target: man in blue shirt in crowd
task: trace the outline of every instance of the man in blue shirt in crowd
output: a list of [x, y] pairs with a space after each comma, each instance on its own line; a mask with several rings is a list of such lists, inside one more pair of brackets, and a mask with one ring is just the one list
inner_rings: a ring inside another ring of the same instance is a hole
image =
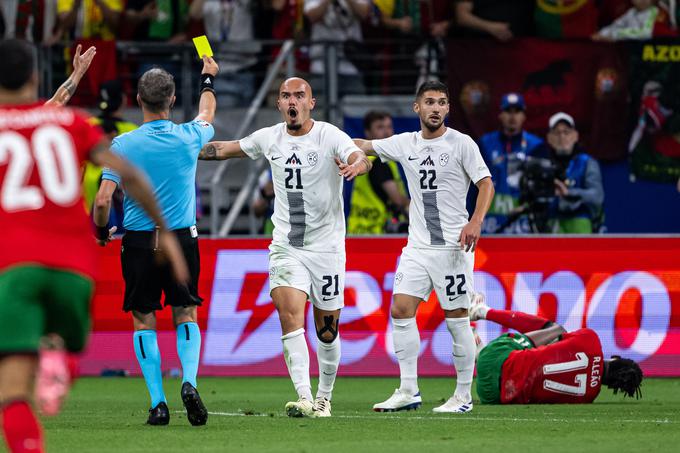
[[531, 230], [527, 216], [519, 216], [512, 224], [506, 225], [509, 215], [516, 211], [519, 205], [521, 170], [522, 162], [537, 149], [543, 142], [539, 137], [523, 130], [523, 126], [526, 119], [526, 106], [522, 95], [517, 93], [508, 93], [503, 96], [501, 100], [499, 117], [500, 125], [499, 129], [482, 136], [479, 143], [481, 153], [491, 173], [495, 189], [495, 195], [490, 209], [484, 221], [482, 228], [482, 233], [530, 233]]
[[[196, 222], [196, 206], [195, 179], [198, 155], [201, 149], [214, 135], [213, 123], [217, 103], [212, 86], [219, 67], [212, 58], [203, 57], [198, 117], [188, 123], [176, 124], [168, 119], [175, 100], [175, 84], [172, 76], [161, 68], [154, 68], [144, 73], [138, 83], [137, 100], [143, 111], [144, 123], [137, 129], [114, 138], [112, 149], [146, 173], [161, 207], [169, 229], [174, 230], [181, 244], [191, 275], [188, 287], [176, 284], [172, 279], [167, 266], [156, 262], [155, 252], [158, 246], [158, 230], [152, 221], [126, 193], [124, 201], [124, 225], [126, 232], [122, 240], [121, 255], [122, 271], [125, 282], [124, 311], [132, 313], [134, 325], [134, 350], [150, 394], [151, 407], [147, 423], [153, 425], [168, 425], [169, 412], [162, 384], [161, 359], [157, 343], [155, 310], [163, 309], [160, 302], [161, 292], [165, 293], [165, 304], [172, 307], [173, 320], [177, 330], [177, 349], [183, 371], [181, 395], [191, 425], [205, 425], [208, 413], [196, 389], [196, 382], [201, 344], [201, 336], [197, 321], [197, 307], [201, 302], [197, 289], [200, 264]], [[96, 198], [94, 218], [100, 245], [106, 245], [115, 229], [106, 229], [112, 194], [121, 180], [114, 172], [105, 169], [102, 183]]]

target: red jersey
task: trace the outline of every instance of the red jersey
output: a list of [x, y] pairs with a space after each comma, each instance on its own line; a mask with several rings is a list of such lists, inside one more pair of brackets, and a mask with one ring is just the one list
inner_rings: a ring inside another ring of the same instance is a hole
[[0, 226], [0, 272], [6, 268], [21, 263], [36, 263], [77, 272], [90, 276], [94, 275], [96, 254], [95, 243], [89, 221], [83, 207], [81, 188], [81, 169], [83, 161], [89, 157], [89, 153], [104, 137], [100, 129], [89, 124], [85, 115], [69, 108], [59, 107], [47, 107], [37, 103], [29, 105], [0, 105]]
[[561, 341], [536, 348], [515, 351], [510, 354], [503, 365], [501, 379], [501, 404], [569, 403], [591, 403], [600, 392], [604, 367], [601, 343], [596, 333], [590, 329], [581, 329], [576, 331], [564, 334]]

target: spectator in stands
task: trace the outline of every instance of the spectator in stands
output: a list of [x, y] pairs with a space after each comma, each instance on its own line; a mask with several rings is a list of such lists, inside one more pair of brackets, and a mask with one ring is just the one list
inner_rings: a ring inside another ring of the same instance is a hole
[[235, 0], [231, 1], [215, 0], [194, 0], [191, 5], [190, 10], [191, 17], [203, 22], [206, 35], [211, 42], [217, 44], [227, 43], [227, 50], [220, 50], [221, 45], [215, 48], [216, 53], [215, 58], [218, 62], [220, 67], [220, 72], [215, 81], [215, 89], [220, 101], [220, 107], [234, 107], [248, 105], [254, 96], [255, 92], [255, 80], [252, 68], [257, 62], [257, 55], [261, 50], [259, 43], [255, 42], [253, 16], [255, 0]]
[[263, 219], [261, 232], [265, 235], [272, 236], [274, 226], [271, 218], [274, 211], [274, 188], [270, 169], [262, 171], [258, 180], [258, 191], [253, 194], [253, 199], [251, 207], [255, 216]]
[[[425, 81], [434, 78], [441, 72], [444, 65], [445, 51], [443, 40], [449, 33], [454, 16], [452, 4], [449, 0], [434, 0], [426, 2], [414, 0], [397, 0], [375, 1], [381, 24], [390, 31], [388, 38], [395, 38], [402, 39], [393, 46], [394, 54], [403, 55], [407, 58], [393, 62], [390, 69], [398, 74], [389, 75], [389, 85], [407, 86], [406, 92], [411, 93]], [[409, 68], [413, 68], [412, 74], [407, 73]]]
[[[360, 22], [367, 18], [371, 8], [369, 0], [304, 0], [304, 13], [311, 23], [311, 41], [335, 41], [337, 52], [338, 90], [340, 96], [347, 94], [362, 94], [366, 91], [362, 75], [356, 64], [361, 64], [369, 55], [361, 51], [361, 44], [363, 37]], [[311, 46], [310, 51], [311, 67], [313, 91], [318, 94], [324, 92], [325, 48], [324, 44], [316, 44]], [[350, 60], [350, 56], [354, 58], [354, 62]]]
[[138, 41], [166, 41], [170, 43], [178, 43], [187, 40], [186, 32], [189, 16], [189, 5], [187, 0], [128, 0], [125, 9], [125, 16], [126, 26], [133, 28], [132, 39]]
[[59, 31], [71, 35], [76, 39], [98, 39], [108, 41], [114, 40], [123, 9], [123, 0], [57, 0], [57, 10], [59, 22]]
[[[57, 0], [18, 0], [18, 4], [16, 16], [16, 26], [15, 37], [28, 40], [35, 43], [42, 43], [49, 46], [55, 43], [59, 37], [55, 36], [54, 33], [57, 22]], [[12, 3], [16, 3], [16, 1], [2, 2], [3, 4]]]
[[[353, 182], [347, 232], [351, 234], [369, 234], [406, 233], [408, 229], [408, 212], [409, 200], [396, 163], [394, 162], [385, 163], [375, 157], [369, 157], [373, 164], [372, 170], [367, 174], [356, 177]], [[391, 116], [387, 112], [371, 111], [364, 116], [364, 129], [365, 137], [369, 140], [388, 138], [394, 134]]]
[[460, 27], [462, 35], [471, 37], [480, 36], [491, 36], [500, 41], [508, 41], [514, 37], [531, 36], [534, 31], [533, 22], [534, 0], [497, 1], [493, 0], [455, 0], [456, 25]]
[[669, 28], [667, 10], [658, 8], [656, 0], [631, 0], [632, 7], [624, 14], [618, 18], [611, 24], [603, 28], [591, 36], [594, 41], [642, 40], [649, 39], [656, 35], [666, 35], [667, 33], [660, 30], [655, 33], [655, 28], [657, 25], [662, 28]]
[[583, 148], [578, 142], [579, 136], [573, 117], [566, 113], [560, 112], [551, 116], [549, 120], [549, 131], [547, 135], [547, 145], [543, 150], [543, 157], [548, 157], [556, 165], [558, 177], [554, 180], [556, 197], [553, 216], [553, 231], [559, 233], [575, 233], [586, 234], [598, 232], [603, 216], [604, 193], [600, 168], [596, 160], [585, 152]]
[[494, 184], [495, 194], [492, 204], [484, 221], [482, 228], [484, 233], [514, 233], [523, 234], [530, 233], [531, 229], [526, 216], [520, 215], [520, 181], [522, 173], [521, 168], [526, 156], [532, 155], [535, 150], [543, 143], [542, 139], [524, 130], [523, 126], [526, 119], [526, 106], [523, 96], [517, 93], [507, 93], [501, 99], [499, 118], [500, 128], [482, 136], [480, 140], [480, 150], [485, 161], [490, 170]]

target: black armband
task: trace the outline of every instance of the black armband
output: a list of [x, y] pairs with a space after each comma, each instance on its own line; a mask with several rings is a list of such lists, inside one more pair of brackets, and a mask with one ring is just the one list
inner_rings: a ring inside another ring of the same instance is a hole
[[107, 240], [109, 237], [109, 230], [107, 226], [102, 227], [98, 226], [95, 225], [96, 231], [95, 230], [95, 235], [98, 240]]
[[215, 96], [215, 91], [214, 86], [215, 76], [208, 74], [201, 74], [201, 80], [199, 92], [199, 96], [205, 91], [211, 91]]

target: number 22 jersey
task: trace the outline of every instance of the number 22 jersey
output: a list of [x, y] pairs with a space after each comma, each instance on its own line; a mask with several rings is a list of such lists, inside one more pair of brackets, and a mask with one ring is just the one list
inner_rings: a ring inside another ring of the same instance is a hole
[[29, 105], [0, 105], [0, 226], [0, 272], [13, 265], [35, 263], [77, 272], [93, 277], [96, 263], [96, 251], [89, 220], [84, 209], [81, 192], [81, 165], [89, 156], [89, 152], [105, 138], [99, 128], [89, 124], [84, 114], [65, 107], [49, 107], [37, 103]]
[[395, 161], [401, 164], [406, 174], [411, 200], [409, 215], [409, 226], [408, 245], [418, 248], [457, 249], [461, 230], [468, 222], [469, 215], [465, 205], [470, 182], [476, 183], [486, 177], [490, 177], [490, 173], [475, 142], [468, 136], [448, 127], [442, 136], [432, 139], [424, 139], [421, 132], [402, 133], [386, 139], [372, 141], [374, 150], [383, 161]]

